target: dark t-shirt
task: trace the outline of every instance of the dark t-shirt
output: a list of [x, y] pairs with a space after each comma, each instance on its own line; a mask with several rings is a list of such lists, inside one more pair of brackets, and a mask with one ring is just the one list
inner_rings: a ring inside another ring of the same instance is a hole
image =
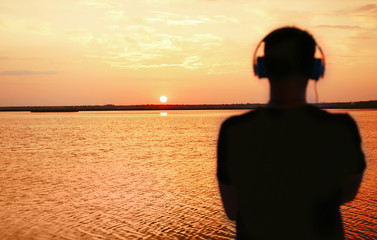
[[343, 239], [343, 230], [339, 208], [343, 181], [346, 175], [362, 173], [365, 167], [364, 155], [361, 149], [361, 141], [356, 124], [348, 114], [331, 114], [310, 105], [298, 108], [286, 109], [260, 108], [242, 115], [229, 118], [223, 124], [221, 128], [218, 143], [218, 169], [217, 176], [220, 183], [229, 184], [235, 187], [239, 204], [239, 211], [237, 217], [237, 239]]

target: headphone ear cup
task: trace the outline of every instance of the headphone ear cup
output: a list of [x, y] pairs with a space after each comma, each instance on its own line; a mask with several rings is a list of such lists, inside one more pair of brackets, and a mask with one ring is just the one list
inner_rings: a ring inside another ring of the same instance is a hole
[[254, 64], [254, 70], [255, 76], [256, 74], [259, 78], [263, 78], [267, 77], [267, 71], [265, 61], [265, 57], [259, 57], [257, 58], [257, 62], [258, 63]]
[[316, 58], [313, 59], [312, 72], [310, 78], [316, 81], [318, 81], [320, 77], [323, 77], [324, 73], [324, 65], [322, 63], [322, 59]]

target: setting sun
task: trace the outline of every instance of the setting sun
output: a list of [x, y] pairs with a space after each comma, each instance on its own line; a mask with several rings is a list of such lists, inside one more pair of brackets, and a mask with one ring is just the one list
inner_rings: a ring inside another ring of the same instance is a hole
[[160, 102], [165, 103], [166, 103], [168, 99], [167, 98], [166, 96], [161, 96], [160, 98]]

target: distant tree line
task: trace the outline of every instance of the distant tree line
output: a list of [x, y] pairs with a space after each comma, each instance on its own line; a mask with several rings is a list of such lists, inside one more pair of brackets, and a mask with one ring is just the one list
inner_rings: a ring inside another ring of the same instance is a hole
[[[20, 111], [43, 112], [66, 112], [89, 111], [112, 111], [129, 110], [127, 111], [136, 110], [213, 110], [242, 109], [253, 109], [264, 106], [266, 104], [250, 103], [245, 104], [199, 104], [195, 105], [177, 104], [163, 104], [129, 105], [115, 105], [111, 104], [101, 105], [91, 105], [69, 106], [40, 106], [4, 107], [0, 107], [0, 111]], [[371, 101], [347, 102], [323, 103], [313, 104], [321, 108], [332, 109], [377, 109], [377, 100]]]

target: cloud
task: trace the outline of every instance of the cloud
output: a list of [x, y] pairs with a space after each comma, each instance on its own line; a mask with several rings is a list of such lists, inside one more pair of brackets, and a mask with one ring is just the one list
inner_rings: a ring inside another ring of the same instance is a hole
[[41, 21], [30, 19], [7, 19], [3, 18], [5, 19], [0, 19], [0, 26], [8, 31], [13, 32], [19, 32], [32, 34], [45, 35], [52, 35], [54, 32], [53, 27], [52, 27], [50, 22]]
[[97, 42], [107, 54], [100, 54], [96, 53], [87, 55], [88, 57], [99, 58], [104, 62], [110, 64], [113, 68], [125, 68], [136, 69], [166, 67], [179, 67], [190, 70], [202, 68], [206, 65], [201, 61], [201, 57], [207, 55], [203, 51], [221, 46], [223, 39], [212, 34], [195, 34], [189, 37], [175, 35], [156, 32], [154, 29], [141, 25], [133, 25], [123, 28], [121, 32], [119, 29], [111, 35], [103, 36]]
[[87, 6], [95, 8], [115, 8], [119, 6], [112, 1], [110, 0], [82, 0], [77, 4]]
[[206, 16], [196, 15], [198, 16], [192, 16], [175, 14], [167, 12], [153, 11], [150, 12], [156, 15], [156, 16], [145, 19], [150, 23], [157, 23], [155, 22], [165, 23], [169, 25], [178, 25], [182, 26], [193, 25], [213, 23], [239, 23], [237, 18], [229, 17], [224, 15]]
[[[107, 24], [103, 24], [102, 29], [97, 30], [81, 28], [65, 32], [66, 38], [75, 42], [79, 42], [85, 49], [85, 56], [99, 61], [117, 69], [133, 69], [131, 70], [178, 68], [186, 70], [197, 70], [214, 73], [224, 66], [229, 66], [227, 57], [222, 57], [220, 53], [226, 52], [233, 55], [233, 50], [230, 44], [224, 42], [225, 37], [211, 33], [216, 29], [231, 27], [235, 24], [240, 24], [236, 18], [220, 14], [216, 15], [208, 15], [204, 14], [196, 15], [178, 14], [169, 12], [144, 10], [147, 15], [139, 16], [131, 16], [124, 11], [113, 8], [103, 10], [104, 20], [109, 20]], [[104, 1], [85, 0], [81, 4], [99, 7], [99, 2], [110, 2]], [[227, 68], [226, 72], [238, 71], [239, 61], [235, 59], [236, 63]]]
[[142, 65], [138, 64], [130, 65], [117, 65], [116, 68], [123, 69], [131, 69], [135, 70], [140, 69], [159, 68], [174, 67], [181, 67], [184, 65], [182, 64], [167, 64], [163, 63], [161, 64], [156, 64]]
[[65, 34], [68, 39], [75, 41], [83, 45], [85, 45], [87, 44], [94, 39], [93, 33], [90, 31], [82, 29], [79, 29], [75, 30], [67, 31], [66, 34]]
[[108, 10], [106, 14], [107, 18], [108, 18], [114, 21], [117, 21], [123, 18], [124, 17], [124, 13], [126, 13], [122, 10]]
[[[230, 73], [238, 72], [243, 62], [247, 62], [249, 56], [245, 53], [246, 57], [236, 55], [245, 52], [233, 41], [227, 40], [210, 33], [201, 33], [185, 36], [172, 34], [162, 33], [151, 27], [141, 24], [125, 26], [114, 25], [105, 33], [96, 37], [87, 47], [91, 50], [85, 55], [90, 58], [98, 59], [116, 69], [129, 69], [133, 70], [154, 69], [179, 68], [186, 70], [193, 71], [200, 70], [209, 74]], [[233, 64], [229, 64], [229, 56], [233, 56], [237, 60], [232, 60]]]
[[[230, 1], [228, 0], [189, 0], [191, 1], [183, 0], [142, 0], [146, 3], [150, 5], [155, 5], [159, 6], [164, 5], [169, 5], [176, 4], [176, 5], [188, 3], [189, 4], [194, 4], [204, 2], [225, 2]], [[238, 2], [242, 1], [246, 1], [244, 0], [231, 0], [234, 2], [238, 1]]]
[[314, 26], [312, 27], [319, 28], [328, 28], [343, 29], [363, 29], [362, 27], [353, 25], [316, 25], [318, 26]]
[[58, 74], [58, 72], [53, 71], [49, 71], [41, 72], [37, 71], [21, 70], [14, 70], [10, 71], [4, 71], [0, 72], [0, 75], [11, 76], [28, 75], [51, 75]]
[[371, 11], [376, 12], [377, 10], [377, 5], [375, 4], [367, 4], [365, 5], [364, 5], [355, 10], [355, 11], [359, 12], [360, 11], [362, 12], [367, 11]]
[[366, 4], [358, 7], [353, 7], [343, 8], [339, 10], [335, 11], [334, 11], [330, 14], [353, 14], [351, 15], [358, 14], [368, 15], [370, 14], [374, 16], [375, 13], [377, 13], [377, 5], [375, 4]]

